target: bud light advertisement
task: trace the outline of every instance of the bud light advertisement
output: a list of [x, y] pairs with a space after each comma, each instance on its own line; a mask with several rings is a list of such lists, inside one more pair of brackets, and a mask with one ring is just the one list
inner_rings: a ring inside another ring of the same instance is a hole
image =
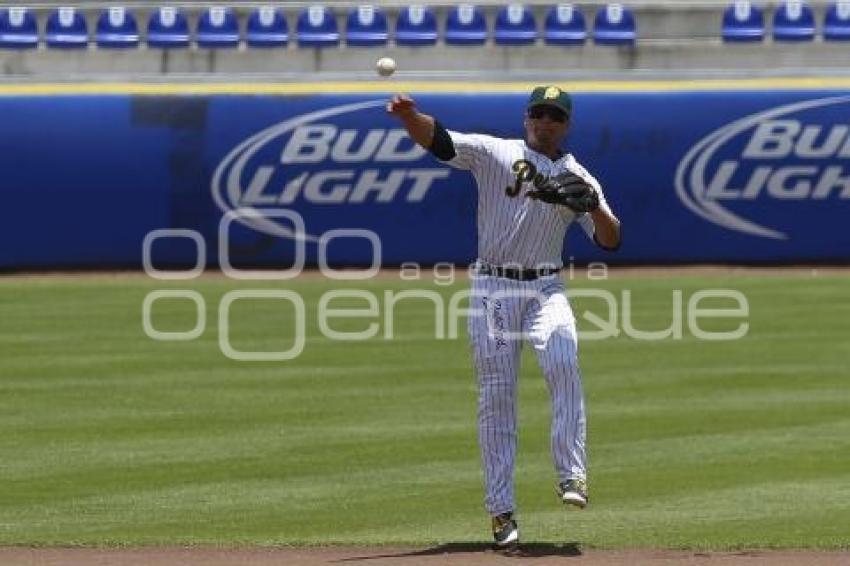
[[[301, 259], [311, 266], [322, 260], [337, 266], [369, 266], [379, 246], [381, 264], [471, 262], [476, 258], [477, 183], [470, 173], [450, 168], [413, 143], [400, 123], [384, 112], [390, 94], [352, 93], [303, 95], [185, 94], [96, 96], [68, 94], [0, 97], [0, 157], [4, 211], [0, 268], [141, 267], [144, 239], [157, 230], [186, 230], [201, 236], [209, 264], [219, 264], [225, 253], [229, 264], [275, 267]], [[727, 262], [750, 263], [839, 262], [850, 260], [850, 235], [840, 227], [850, 215], [850, 93], [841, 90], [584, 92], [574, 91], [572, 125], [564, 148], [599, 180], [610, 206], [623, 224], [623, 245], [615, 254], [597, 248], [577, 226], [568, 230], [565, 262], [648, 263]], [[423, 92], [410, 92], [421, 111], [434, 116], [449, 130], [521, 139], [527, 92], [429, 93], [423, 82]], [[193, 265], [196, 246], [159, 241], [153, 254], [160, 265]]]

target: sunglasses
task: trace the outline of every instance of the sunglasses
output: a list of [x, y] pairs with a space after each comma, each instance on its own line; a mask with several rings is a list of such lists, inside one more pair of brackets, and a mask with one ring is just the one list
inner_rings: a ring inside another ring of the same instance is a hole
[[528, 113], [529, 118], [537, 120], [547, 117], [552, 121], [561, 123], [566, 122], [567, 118], [565, 113], [557, 108], [549, 106], [537, 106], [530, 109]]

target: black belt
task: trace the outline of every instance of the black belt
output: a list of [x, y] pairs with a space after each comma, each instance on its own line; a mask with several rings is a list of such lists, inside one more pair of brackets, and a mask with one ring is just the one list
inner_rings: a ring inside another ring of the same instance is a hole
[[555, 274], [559, 272], [561, 268], [550, 267], [534, 269], [524, 269], [509, 267], [494, 266], [485, 264], [476, 266], [476, 273], [480, 275], [500, 277], [514, 280], [525, 281], [530, 281]]

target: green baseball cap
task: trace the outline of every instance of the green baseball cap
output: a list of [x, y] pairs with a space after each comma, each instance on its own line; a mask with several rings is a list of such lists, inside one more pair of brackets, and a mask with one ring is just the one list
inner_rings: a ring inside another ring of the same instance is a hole
[[571, 116], [572, 106], [571, 96], [557, 86], [549, 85], [547, 86], [539, 86], [533, 89], [527, 105], [527, 109], [539, 106], [553, 106], [563, 111], [568, 117]]

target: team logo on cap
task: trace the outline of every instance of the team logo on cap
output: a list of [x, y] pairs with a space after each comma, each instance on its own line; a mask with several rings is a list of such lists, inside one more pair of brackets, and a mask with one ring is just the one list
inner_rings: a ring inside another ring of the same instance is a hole
[[546, 89], [543, 99], [556, 99], [560, 96], [561, 92], [559, 88], [554, 86], [551, 86]]

